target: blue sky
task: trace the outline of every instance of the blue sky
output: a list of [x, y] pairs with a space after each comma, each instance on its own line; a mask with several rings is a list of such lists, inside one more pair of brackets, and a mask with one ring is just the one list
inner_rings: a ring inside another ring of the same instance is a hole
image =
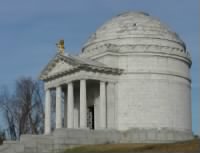
[[195, 133], [200, 132], [200, 115], [199, 111], [200, 107], [200, 100], [199, 96], [200, 90], [199, 73], [200, 65], [199, 61], [200, 55], [199, 22], [199, 0], [0, 0], [0, 69], [1, 73], [0, 78], [0, 86], [5, 85], [12, 88], [15, 80], [22, 76], [31, 76], [36, 78], [49, 59], [53, 57], [56, 52], [56, 48], [55, 43], [61, 38], [65, 39], [65, 44], [66, 50], [72, 54], [76, 54], [80, 51], [81, 47], [88, 38], [90, 34], [94, 32], [101, 25], [112, 17], [124, 11], [144, 11], [158, 18], [169, 25], [173, 31], [176, 31], [185, 42], [192, 56], [193, 63], [191, 71], [192, 77], [193, 121], [193, 130]]

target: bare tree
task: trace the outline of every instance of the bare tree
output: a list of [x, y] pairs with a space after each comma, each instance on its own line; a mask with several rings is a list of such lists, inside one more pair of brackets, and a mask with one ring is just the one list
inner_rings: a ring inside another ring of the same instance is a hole
[[3, 112], [4, 116], [4, 118], [7, 124], [7, 128], [6, 129], [8, 137], [9, 137], [14, 140], [15, 139], [17, 138], [16, 133], [14, 119], [15, 121], [13, 112], [12, 108], [14, 107], [12, 107], [13, 101], [12, 101], [13, 99], [8, 91], [7, 87], [3, 86], [1, 89], [0, 94], [0, 106], [2, 107], [0, 107]]
[[37, 81], [34, 80], [28, 77], [23, 77], [25, 78], [21, 78], [16, 81], [15, 90], [13, 94], [11, 96], [5, 88], [0, 92], [0, 99], [1, 107], [5, 116], [5, 120], [8, 126], [7, 130], [8, 134], [11, 139], [17, 139], [23, 134], [38, 134], [43, 133], [44, 125], [43, 123], [44, 119], [44, 110], [42, 96], [43, 98], [43, 90], [41, 82]]

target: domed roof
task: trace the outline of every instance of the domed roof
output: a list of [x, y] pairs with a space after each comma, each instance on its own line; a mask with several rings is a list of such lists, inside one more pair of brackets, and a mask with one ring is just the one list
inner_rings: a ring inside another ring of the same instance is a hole
[[[148, 38], [153, 39], [166, 40], [174, 43], [178, 43], [179, 44], [185, 48], [185, 46], [183, 42], [176, 33], [171, 31], [168, 26], [162, 23], [157, 19], [144, 12], [126, 12], [114, 17], [110, 20], [101, 26], [95, 33], [91, 35], [88, 41], [84, 44], [82, 52], [87, 52], [87, 47], [91, 46], [104, 43], [107, 44], [113, 44], [120, 45], [120, 43], [130, 44], [139, 42], [138, 41], [134, 41], [138, 38], [143, 38], [147, 39]], [[115, 42], [112, 40], [115, 40], [118, 39], [124, 40], [124, 42], [122, 41]], [[132, 39], [132, 41], [128, 40]]]

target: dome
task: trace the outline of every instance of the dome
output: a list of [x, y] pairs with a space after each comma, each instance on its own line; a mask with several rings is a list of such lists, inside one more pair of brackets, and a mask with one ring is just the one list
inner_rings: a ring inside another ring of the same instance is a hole
[[83, 53], [90, 52], [92, 49], [102, 45], [103, 44], [125, 45], [151, 44], [159, 45], [166, 44], [166, 42], [173, 44], [171, 45], [173, 46], [177, 45], [177, 44], [185, 50], [185, 46], [184, 43], [175, 32], [172, 32], [169, 28], [169, 27], [162, 23], [157, 19], [144, 12], [126, 12], [114, 17], [110, 20], [101, 26], [95, 33], [91, 35], [89, 39], [84, 45], [82, 51]]

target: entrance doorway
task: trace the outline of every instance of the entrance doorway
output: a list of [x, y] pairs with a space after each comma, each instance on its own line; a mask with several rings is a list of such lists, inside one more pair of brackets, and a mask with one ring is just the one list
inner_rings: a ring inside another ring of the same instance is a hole
[[94, 127], [94, 104], [93, 106], [89, 106], [87, 110], [87, 127], [90, 129], [94, 129], [95, 125]]
[[99, 125], [99, 93], [100, 85], [99, 81], [95, 80], [87, 80], [87, 128], [92, 129], [98, 129]]

